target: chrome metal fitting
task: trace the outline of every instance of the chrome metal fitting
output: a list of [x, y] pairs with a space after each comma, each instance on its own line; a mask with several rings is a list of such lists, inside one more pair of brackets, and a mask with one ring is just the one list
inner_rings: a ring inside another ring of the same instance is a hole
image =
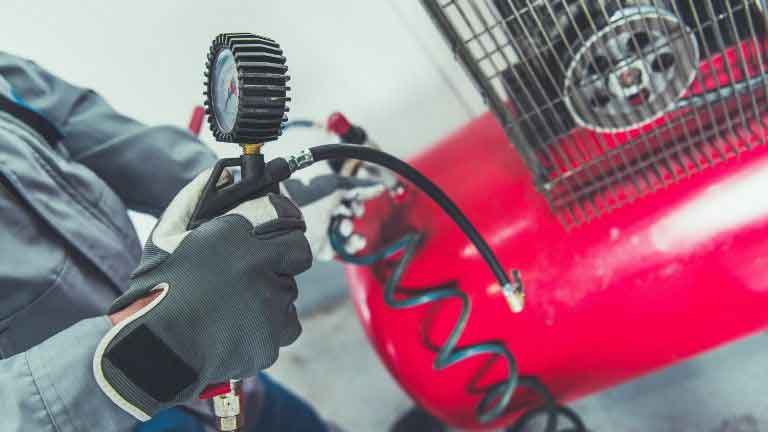
[[518, 270], [513, 270], [513, 281], [502, 286], [502, 292], [509, 306], [513, 313], [520, 313], [524, 309], [525, 299], [525, 294]]
[[231, 388], [229, 392], [212, 397], [212, 402], [214, 414], [216, 418], [216, 426], [218, 431], [225, 432], [232, 432], [240, 430], [244, 426], [241, 405], [241, 396], [242, 388], [239, 380], [230, 380], [230, 384]]
[[286, 159], [291, 173], [296, 171], [307, 167], [311, 165], [315, 162], [313, 155], [309, 149], [305, 149], [295, 155], [290, 156]]

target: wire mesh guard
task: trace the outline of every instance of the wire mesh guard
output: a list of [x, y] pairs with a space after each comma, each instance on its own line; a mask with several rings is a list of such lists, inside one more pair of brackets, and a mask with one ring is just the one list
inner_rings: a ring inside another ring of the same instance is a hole
[[537, 185], [565, 225], [576, 225], [762, 143], [766, 139], [768, 44], [763, 0], [421, 0], [427, 10], [495, 114], [533, 174]]

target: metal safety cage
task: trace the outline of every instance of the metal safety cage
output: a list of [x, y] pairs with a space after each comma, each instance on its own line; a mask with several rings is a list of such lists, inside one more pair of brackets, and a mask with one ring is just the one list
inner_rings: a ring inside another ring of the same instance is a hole
[[422, 0], [423, 4], [532, 173], [537, 185], [565, 226], [578, 225], [655, 190], [766, 142], [767, 96], [768, 42], [763, 0]]

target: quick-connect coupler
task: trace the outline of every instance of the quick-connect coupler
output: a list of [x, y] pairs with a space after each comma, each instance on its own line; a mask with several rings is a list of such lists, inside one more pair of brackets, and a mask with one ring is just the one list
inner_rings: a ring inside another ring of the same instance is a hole
[[240, 380], [230, 380], [230, 390], [225, 393], [217, 395], [212, 398], [212, 402], [217, 430], [223, 432], [239, 431], [243, 426], [242, 403], [242, 385]]

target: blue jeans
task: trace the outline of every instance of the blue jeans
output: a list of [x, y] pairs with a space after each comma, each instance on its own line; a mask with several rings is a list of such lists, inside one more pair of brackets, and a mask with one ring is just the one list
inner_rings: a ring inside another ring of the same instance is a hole
[[[269, 432], [273, 431], [288, 432], [327, 432], [326, 425], [309, 405], [291, 392], [262, 373], [258, 377], [263, 381], [264, 395], [258, 418], [249, 417], [249, 422], [246, 426], [247, 432]], [[196, 418], [182, 409], [172, 408], [159, 413], [150, 420], [137, 426], [134, 432], [203, 432], [203, 427]]]

